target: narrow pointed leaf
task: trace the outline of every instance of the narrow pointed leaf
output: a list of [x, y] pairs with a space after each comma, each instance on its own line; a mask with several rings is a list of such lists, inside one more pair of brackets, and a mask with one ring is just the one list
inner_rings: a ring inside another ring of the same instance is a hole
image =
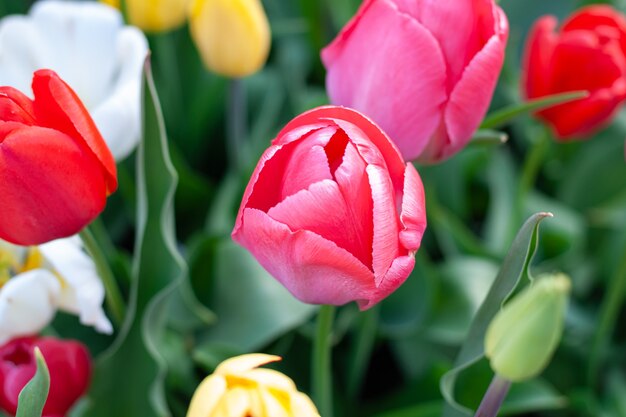
[[502, 126], [516, 118], [524, 114], [546, 109], [550, 107], [587, 97], [589, 93], [586, 91], [575, 91], [573, 92], [561, 93], [540, 98], [521, 103], [517, 103], [494, 112], [487, 116], [479, 128], [483, 129], [494, 129]]
[[552, 217], [551, 213], [537, 213], [527, 220], [518, 233], [509, 251], [502, 264], [501, 268], [488, 293], [473, 319], [468, 334], [454, 363], [454, 367], [443, 376], [440, 382], [440, 389], [447, 403], [444, 409], [443, 417], [470, 416], [472, 412], [455, 401], [454, 394], [454, 389], [456, 378], [462, 371], [478, 361], [484, 356], [484, 340], [486, 331], [491, 321], [506, 300], [514, 290], [525, 273], [536, 251], [539, 224], [545, 217]]
[[36, 372], [32, 379], [26, 384], [20, 393], [18, 399], [18, 407], [16, 417], [41, 417], [44, 406], [46, 402], [50, 386], [50, 375], [44, 358], [39, 348], [35, 347], [35, 355], [37, 366]]

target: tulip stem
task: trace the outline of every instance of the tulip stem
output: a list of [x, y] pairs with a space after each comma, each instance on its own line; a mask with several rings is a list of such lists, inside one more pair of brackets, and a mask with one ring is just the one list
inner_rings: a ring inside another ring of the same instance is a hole
[[479, 407], [474, 416], [475, 417], [493, 417], [497, 416], [499, 410], [511, 386], [511, 382], [501, 377], [496, 374], [492, 380], [481, 402]]
[[609, 282], [607, 290], [601, 304], [598, 323], [593, 339], [588, 370], [588, 379], [589, 385], [594, 385], [595, 381], [602, 358], [614, 330], [616, 321], [621, 307], [624, 301], [624, 294], [626, 290], [626, 246], [620, 263], [620, 264]]
[[237, 171], [241, 171], [244, 160], [243, 159], [244, 152], [243, 145], [247, 129], [247, 117], [246, 94], [245, 87], [242, 79], [236, 78], [232, 78], [229, 84], [227, 118], [227, 150], [230, 161], [231, 167]]
[[536, 181], [547, 152], [549, 148], [551, 136], [548, 128], [545, 128], [545, 133], [541, 135], [531, 146], [531, 148], [524, 161], [517, 196], [516, 206], [517, 214], [517, 219], [523, 219], [524, 215], [524, 203], [530, 191], [533, 187]]
[[313, 346], [312, 367], [312, 397], [319, 410], [321, 416], [328, 417], [332, 417], [333, 404], [332, 395], [332, 368], [331, 364], [332, 344], [332, 331], [335, 312], [335, 306], [323, 305], [318, 312], [316, 333]]
[[114, 276], [111, 270], [106, 258], [93, 234], [90, 230], [89, 226], [80, 231], [80, 236], [85, 246], [87, 252], [93, 260], [98, 274], [103, 283], [106, 294], [106, 302], [109, 309], [116, 324], [120, 325], [123, 321], [125, 314], [125, 307], [122, 296]]

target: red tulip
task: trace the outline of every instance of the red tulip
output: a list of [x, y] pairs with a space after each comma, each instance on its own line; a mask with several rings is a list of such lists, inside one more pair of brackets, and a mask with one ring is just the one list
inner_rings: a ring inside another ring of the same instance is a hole
[[487, 112], [503, 62], [508, 32], [508, 23], [505, 15], [493, 0], [365, 0], [356, 15], [329, 46], [322, 51], [322, 59], [328, 71], [326, 85], [332, 103], [354, 108], [370, 117], [384, 129], [395, 142], [406, 160], [417, 159], [426, 162], [437, 162], [449, 157], [463, 148], [471, 138]]
[[49, 337], [30, 337], [15, 339], [0, 347], [0, 408], [11, 416], [16, 414], [19, 393], [36, 372], [36, 362], [34, 352], [34, 347], [39, 347], [48, 367], [50, 375], [50, 388], [47, 400], [44, 407], [42, 417], [64, 417], [72, 406], [86, 391], [89, 384], [91, 372], [91, 359], [88, 351], [85, 346], [75, 341], [57, 339]]
[[34, 73], [32, 87], [35, 99], [31, 100], [19, 91], [9, 87], [0, 87], [0, 195], [2, 199], [0, 206], [0, 238], [16, 244], [31, 245], [73, 235], [94, 219], [104, 208], [107, 196], [117, 188], [116, 168], [114, 159], [86, 109], [71, 88], [51, 70], [40, 70]]
[[553, 16], [544, 16], [535, 23], [527, 40], [523, 70], [524, 74], [523, 88], [527, 97], [531, 99], [559, 93], [581, 90], [589, 91], [589, 97], [553, 107], [539, 112], [538, 116], [552, 127], [557, 138], [561, 140], [587, 136], [604, 124], [610, 121], [619, 106], [626, 98], [626, 17], [609, 6], [603, 5], [585, 7], [574, 14], [557, 30], [557, 19]]
[[315, 109], [298, 116], [285, 127], [262, 156], [246, 189], [232, 235], [233, 239], [249, 250], [263, 266], [297, 298], [307, 303], [340, 305], [355, 300], [362, 309], [369, 308], [387, 296], [403, 283], [414, 267], [414, 255], [419, 247], [426, 224], [423, 187], [419, 176], [412, 164], [405, 164], [399, 152], [383, 131], [367, 118], [352, 109], [328, 106]]

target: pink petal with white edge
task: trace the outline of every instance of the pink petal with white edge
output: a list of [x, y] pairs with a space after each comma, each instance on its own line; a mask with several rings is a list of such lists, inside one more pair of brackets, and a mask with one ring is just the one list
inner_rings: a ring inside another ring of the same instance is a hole
[[359, 23], [352, 28], [348, 34], [341, 35], [322, 52], [322, 58], [328, 71], [326, 80], [327, 90], [332, 103], [350, 107], [366, 114], [385, 130], [396, 144], [406, 159], [413, 159], [418, 156], [439, 124], [446, 99], [446, 67], [442, 52], [435, 38], [414, 18], [400, 11], [391, 0], [380, 0], [371, 3], [360, 17]]
[[372, 264], [377, 286], [379, 285], [394, 259], [398, 256], [399, 243], [398, 236], [398, 215], [396, 208], [394, 199], [389, 197], [394, 195], [392, 183], [386, 170], [378, 166], [370, 165], [366, 168], [372, 192], [373, 206], [373, 222], [374, 226], [373, 239], [373, 260]]
[[357, 256], [367, 266], [372, 269], [373, 221], [373, 203], [369, 181], [366, 172], [366, 165], [361, 157], [352, 143], [347, 144], [342, 163], [335, 172], [335, 178], [346, 204], [346, 206], [350, 213], [349, 215], [356, 230], [355, 234], [357, 240], [353, 243], [358, 249], [358, 253], [362, 253], [364, 257]]
[[448, 134], [448, 140], [441, 140], [435, 144], [431, 154], [419, 159], [422, 160], [440, 161], [447, 158], [462, 149], [469, 141], [477, 129], [486, 114], [502, 68], [508, 32], [508, 25], [505, 15], [501, 10], [497, 9], [501, 17], [501, 22], [503, 26], [498, 34], [494, 35], [474, 58], [465, 70], [461, 79], [453, 91], [445, 112], [445, 124]]
[[415, 265], [415, 257], [411, 255], [409, 256], [402, 256], [395, 259], [387, 272], [378, 285], [376, 292], [367, 300], [358, 301], [359, 309], [364, 310], [370, 308], [388, 296], [398, 288], [402, 284], [403, 284], [411, 273]]
[[420, 246], [423, 235], [426, 228], [425, 196], [422, 182], [420, 177], [414, 166], [409, 163], [406, 167], [402, 205], [402, 212], [400, 217], [403, 228], [400, 232], [399, 238], [402, 245], [411, 255], [415, 253]]
[[250, 251], [264, 268], [280, 282], [297, 298], [305, 303], [341, 305], [354, 301], [369, 299], [375, 290], [373, 273], [351, 254], [333, 243], [309, 231], [291, 232], [287, 226], [273, 219], [260, 210], [245, 208], [243, 214], [242, 227], [233, 233], [233, 239]]
[[354, 223], [360, 220], [352, 217], [345, 201], [337, 184], [331, 180], [326, 180], [313, 184], [307, 189], [288, 197], [276, 206], [269, 210], [268, 215], [275, 220], [288, 226], [291, 231], [307, 230], [335, 243], [339, 247], [344, 249], [354, 255], [366, 266], [369, 258], [369, 252], [363, 253], [363, 248], [357, 246], [359, 239], [358, 230]]

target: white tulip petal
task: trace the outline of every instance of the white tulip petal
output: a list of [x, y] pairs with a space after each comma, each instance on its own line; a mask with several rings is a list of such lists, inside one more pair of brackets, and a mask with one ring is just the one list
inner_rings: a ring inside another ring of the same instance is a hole
[[63, 281], [57, 303], [59, 309], [78, 315], [82, 324], [92, 326], [99, 332], [110, 334], [113, 330], [112, 326], [102, 309], [105, 293], [104, 287], [98, 275], [93, 260], [84, 252], [81, 239], [75, 236], [70, 238], [56, 240], [39, 246], [43, 255]]
[[6, 283], [0, 290], [0, 345], [8, 340], [16, 337], [36, 334], [49, 324], [56, 312], [56, 302], [61, 290], [61, 286], [57, 278], [49, 271], [42, 269], [37, 269], [17, 275]]
[[141, 117], [141, 93], [142, 71], [143, 65], [148, 52], [148, 45], [145, 37], [142, 32], [133, 27], [127, 27], [122, 29], [118, 35], [118, 42], [117, 59], [124, 64], [113, 85], [108, 97], [93, 109], [92, 115], [96, 124], [105, 138], [116, 160], [121, 160], [130, 154], [139, 142], [141, 131], [139, 121]]
[[9, 85], [27, 93], [30, 89], [32, 74], [36, 69], [47, 68], [54, 70], [73, 88], [87, 107], [117, 161], [126, 157], [138, 143], [140, 134], [140, 101], [142, 66], [148, 50], [147, 40], [141, 31], [129, 26], [124, 27], [120, 12], [111, 7], [97, 2], [78, 2], [48, 0], [36, 2], [27, 16], [10, 16], [0, 20], [0, 85]]

